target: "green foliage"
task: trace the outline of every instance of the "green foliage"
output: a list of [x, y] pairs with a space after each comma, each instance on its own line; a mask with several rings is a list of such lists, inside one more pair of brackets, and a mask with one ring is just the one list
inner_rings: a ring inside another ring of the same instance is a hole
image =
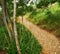
[[21, 6], [25, 6], [26, 5], [24, 1], [25, 0], [19, 0], [17, 5]]
[[[25, 1], [24, 3], [24, 0], [20, 0], [16, 3], [17, 5], [17, 9], [16, 7], [17, 11], [17, 16], [20, 15], [24, 15], [25, 14], [24, 10], [25, 12], [26, 3], [25, 5], [26, 0]], [[8, 0], [10, 1], [6, 0], [7, 7], [9, 11], [9, 15], [12, 16], [13, 16], [14, 5], [12, 4], [14, 4], [13, 1], [14, 0]]]
[[34, 22], [33, 23], [37, 24], [41, 22], [43, 21], [41, 20], [44, 20], [47, 16], [46, 14], [47, 10], [45, 9], [46, 10], [42, 9], [38, 11], [36, 11], [36, 10], [32, 12], [30, 16], [28, 17], [32, 19], [30, 20]]
[[[40, 27], [47, 30], [52, 32], [53, 31], [57, 34], [57, 36], [60, 35], [60, 32], [57, 32], [57, 33], [54, 31], [58, 31], [60, 28], [60, 6], [58, 2], [57, 2], [53, 4], [48, 6], [47, 8], [37, 9], [36, 11], [32, 12], [28, 19], [39, 26]], [[50, 7], [49, 8], [49, 6], [50, 6]], [[38, 11], [37, 12], [37, 10], [38, 10]]]
[[40, 2], [36, 5], [38, 9], [39, 8], [46, 7], [50, 4], [54, 3], [58, 0], [40, 0]]
[[28, 12], [32, 12], [34, 10], [32, 6], [26, 6], [25, 11]]
[[[34, 39], [34, 37], [30, 31], [28, 31], [23, 25], [23, 32], [22, 29], [22, 25], [18, 23], [17, 26], [18, 31], [17, 29], [18, 33], [18, 37], [19, 41], [22, 54], [41, 54], [42, 52], [42, 47], [41, 46], [36, 39], [35, 37]], [[5, 27], [1, 26], [0, 27], [0, 48], [1, 50], [5, 50], [9, 53], [7, 54], [18, 54], [16, 48], [16, 46], [15, 41], [13, 36], [11, 41], [10, 42], [8, 35], [8, 33]]]
[[9, 15], [12, 16], [13, 16], [13, 11], [14, 9], [13, 4], [13, 0], [5, 0], [7, 6], [8, 12], [9, 10]]
[[1, 26], [0, 27], [0, 50], [5, 50], [10, 54], [17, 54], [17, 52], [15, 44], [14, 37], [11, 41], [11, 43], [8, 36], [8, 34], [7, 29], [5, 27]]
[[23, 8], [18, 8], [17, 11], [17, 16], [21, 16], [20, 15], [22, 16], [25, 15], [26, 12], [25, 12]]
[[42, 0], [37, 4], [37, 8], [41, 8], [43, 6], [48, 6], [49, 3], [48, 0]]
[[[36, 39], [35, 37], [34, 39], [34, 37], [31, 32], [30, 32], [23, 26], [22, 25], [18, 24], [17, 26], [19, 37], [20, 45], [22, 53], [23, 54], [40, 54], [42, 51], [42, 47], [41, 47]], [[23, 31], [22, 28], [22, 26], [23, 27]]]

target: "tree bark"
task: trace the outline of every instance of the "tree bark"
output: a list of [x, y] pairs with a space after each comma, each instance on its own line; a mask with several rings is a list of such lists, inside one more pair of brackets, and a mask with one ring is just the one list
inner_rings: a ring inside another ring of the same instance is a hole
[[3, 20], [8, 32], [10, 39], [11, 41], [12, 36], [10, 31], [9, 30], [8, 25], [6, 19], [6, 13], [5, 2], [4, 0], [1, 1], [3, 12], [3, 16], [4, 16]]
[[19, 44], [17, 31], [16, 24], [16, 0], [14, 0], [14, 17], [13, 15], [14, 19], [13, 23], [14, 25], [14, 33], [16, 45], [18, 53], [19, 54], [21, 54], [21, 52]]

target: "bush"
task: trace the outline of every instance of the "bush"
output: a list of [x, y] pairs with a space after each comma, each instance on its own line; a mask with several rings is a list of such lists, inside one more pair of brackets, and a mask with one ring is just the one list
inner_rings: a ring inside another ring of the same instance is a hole
[[[49, 4], [52, 6], [45, 8], [40, 8], [40, 11], [39, 9], [36, 10], [39, 10], [38, 12], [34, 14], [32, 13], [29, 17], [30, 20], [35, 24], [39, 26], [39, 27], [44, 29], [50, 32], [54, 32], [59, 30], [58, 29], [60, 28], [60, 7], [59, 3], [54, 1], [55, 0], [51, 1], [56, 3], [52, 4]], [[56, 35], [59, 36], [60, 35], [59, 32], [57, 32]], [[32, 18], [31, 19], [31, 17], [32, 17]]]

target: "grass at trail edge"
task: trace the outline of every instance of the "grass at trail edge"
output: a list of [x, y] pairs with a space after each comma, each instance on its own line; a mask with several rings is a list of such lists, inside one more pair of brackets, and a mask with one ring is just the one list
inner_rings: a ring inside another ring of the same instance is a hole
[[[18, 39], [19, 41], [22, 54], [42, 54], [42, 47], [38, 42], [36, 39], [29, 30], [25, 28], [25, 27], [18, 23], [17, 22], [17, 27], [18, 35]], [[15, 41], [13, 37], [10, 43], [8, 35], [6, 28], [2, 26], [0, 26], [0, 50], [5, 50], [9, 53], [7, 54], [18, 54], [17, 51]], [[22, 26], [23, 27], [23, 31], [22, 28]]]

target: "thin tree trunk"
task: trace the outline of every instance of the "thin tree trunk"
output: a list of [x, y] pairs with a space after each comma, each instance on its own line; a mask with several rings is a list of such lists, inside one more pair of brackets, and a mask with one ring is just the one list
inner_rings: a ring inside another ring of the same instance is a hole
[[10, 18], [9, 13], [7, 6], [6, 4], [6, 12], [8, 24], [9, 27], [10, 25], [9, 29], [12, 35], [13, 37], [14, 35], [12, 23]]
[[[22, 26], [21, 33], [22, 35], [23, 33], [23, 25]], [[22, 25], [23, 24], [23, 16], [22, 14]]]
[[[22, 12], [22, 25], [23, 23], [24, 15], [23, 17], [24, 14]], [[23, 24], [22, 27], [21, 33], [23, 34]], [[24, 6], [22, 6], [23, 9], [22, 10], [24, 11]]]
[[13, 21], [14, 27], [14, 33], [16, 45], [18, 53], [19, 54], [21, 54], [21, 52], [19, 44], [17, 31], [16, 24], [16, 20], [15, 22], [16, 18], [16, 0], [14, 0], [14, 17], [13, 15], [14, 19], [14, 23]]
[[10, 39], [11, 41], [12, 36], [10, 31], [9, 30], [8, 25], [6, 19], [6, 14], [5, 10], [6, 12], [5, 5], [5, 1], [3, 0], [2, 0], [1, 4], [2, 3], [3, 15], [4, 16], [3, 20], [6, 27], [7, 28]]

